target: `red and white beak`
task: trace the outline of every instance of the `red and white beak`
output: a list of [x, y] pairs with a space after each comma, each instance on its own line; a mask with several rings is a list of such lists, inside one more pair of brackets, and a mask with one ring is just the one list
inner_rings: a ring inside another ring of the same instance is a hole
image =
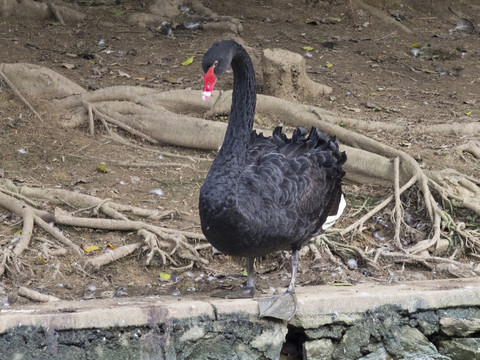
[[204, 100], [208, 100], [211, 96], [217, 79], [214, 73], [214, 66], [211, 66], [207, 72], [203, 74], [204, 78], [204, 89], [202, 93], [202, 99]]

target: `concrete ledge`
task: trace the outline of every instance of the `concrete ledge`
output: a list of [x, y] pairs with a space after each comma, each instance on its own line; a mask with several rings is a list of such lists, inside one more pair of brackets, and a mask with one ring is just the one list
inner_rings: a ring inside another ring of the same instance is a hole
[[[161, 332], [161, 346], [157, 350], [162, 352], [164, 358], [180, 359], [187, 358], [181, 354], [203, 351], [199, 344], [205, 340], [210, 347], [216, 336], [230, 343], [228, 350], [246, 359], [262, 357], [274, 359], [278, 357], [288, 331], [286, 322], [258, 318], [258, 306], [255, 300], [247, 299], [225, 300], [206, 297], [163, 297], [123, 298], [68, 302], [63, 301], [37, 305], [2, 307], [0, 311], [0, 346], [13, 345], [16, 332], [20, 329], [34, 329], [49, 338], [48, 332], [66, 333], [92, 329], [108, 329], [113, 332], [125, 329], [142, 329], [144, 340], [154, 329]], [[456, 279], [450, 280], [412, 282], [391, 285], [363, 284], [352, 286], [324, 286], [297, 288], [297, 295], [300, 305], [300, 311], [289, 324], [289, 328], [308, 329], [318, 329], [325, 325], [340, 324], [347, 327], [359, 323], [367, 314], [389, 306], [400, 312], [413, 313], [430, 310], [472, 307], [480, 307], [480, 279]], [[43, 350], [50, 357], [62, 353], [64, 344], [57, 339]], [[22, 338], [28, 343], [27, 335], [22, 333]], [[141, 341], [137, 344], [140, 352], [143, 346]], [[188, 346], [193, 346], [193, 350], [187, 350]], [[110, 353], [109, 358], [116, 358]]]
[[[258, 316], [257, 302], [252, 299], [220, 299], [205, 297], [179, 297], [161, 296], [144, 298], [120, 298], [100, 300], [74, 301], [63, 301], [17, 307], [13, 306], [0, 308], [0, 333], [20, 325], [31, 326], [51, 326], [56, 329], [106, 328], [120, 326], [134, 326], [149, 325], [156, 314], [161, 314], [162, 318], [173, 319], [189, 319], [200, 316], [211, 318], [218, 318], [233, 313], [249, 316]], [[315, 327], [332, 322], [331, 318], [332, 314], [339, 319], [345, 314], [363, 313], [389, 304], [410, 312], [431, 309], [467, 306], [480, 306], [480, 279], [456, 279], [450, 280], [412, 282], [401, 284], [384, 285], [374, 284], [361, 284], [353, 286], [321, 286], [297, 288], [296, 293], [300, 306], [300, 310], [291, 322], [295, 324], [302, 324], [306, 327]]]

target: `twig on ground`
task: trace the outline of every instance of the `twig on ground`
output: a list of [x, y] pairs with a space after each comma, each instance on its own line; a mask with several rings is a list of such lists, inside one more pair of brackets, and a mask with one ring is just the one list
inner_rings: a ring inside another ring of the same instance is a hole
[[146, 140], [153, 144], [158, 144], [158, 141], [140, 131], [137, 130], [124, 123], [113, 118], [105, 114], [96, 107], [93, 106], [92, 109], [95, 114], [96, 115], [103, 121], [105, 121], [113, 124], [132, 134], [133, 135], [137, 136]]
[[[380, 211], [384, 208], [395, 198], [393, 194], [386, 199], [371, 210], [354, 223], [339, 232], [342, 236], [355, 229], [360, 232], [363, 230], [363, 224], [374, 215]], [[402, 193], [413, 185], [414, 185], [417, 179], [415, 174], [407, 183], [400, 188], [399, 193], [400, 194]]]
[[330, 240], [325, 237], [324, 236], [323, 240], [329, 248], [333, 249], [337, 248], [341, 248], [346, 249], [352, 251], [357, 254], [364, 263], [369, 265], [375, 268], [375, 269], [379, 269], [379, 265], [377, 264], [367, 257], [363, 251], [357, 247], [352, 245], [343, 244], [335, 241]]
[[53, 226], [51, 226], [39, 217], [35, 215], [34, 216], [34, 220], [37, 225], [52, 236], [63, 244], [70, 248], [74, 250], [77, 255], [81, 256], [85, 255], [81, 248], [66, 237], [60, 232], [60, 230]]
[[209, 158], [201, 158], [187, 155], [177, 154], [172, 153], [164, 151], [160, 151], [156, 149], [153, 149], [133, 143], [120, 136], [115, 133], [110, 133], [112, 140], [119, 143], [133, 148], [151, 152], [158, 154], [160, 156], [170, 157], [182, 159], [189, 160], [193, 162], [197, 162], [206, 161], [210, 162], [213, 160]]
[[350, 0], [350, 9], [352, 18], [354, 25], [354, 27], [357, 27], [357, 23], [356, 18], [354, 12], [352, 0]]

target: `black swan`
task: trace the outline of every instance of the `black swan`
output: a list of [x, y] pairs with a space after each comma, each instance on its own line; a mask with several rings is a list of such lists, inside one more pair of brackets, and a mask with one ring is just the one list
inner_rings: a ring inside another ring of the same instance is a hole
[[230, 116], [224, 141], [200, 191], [199, 210], [202, 230], [207, 239], [215, 248], [228, 255], [245, 257], [247, 262], [247, 280], [243, 295], [253, 298], [255, 289], [254, 258], [287, 248], [292, 250], [291, 262], [292, 268], [291, 281], [285, 294], [259, 299], [260, 315], [288, 320], [295, 314], [298, 308], [294, 288], [300, 249], [310, 238], [321, 233], [339, 217], [345, 206], [341, 183], [344, 172], [341, 167], [346, 161], [345, 153], [339, 152], [335, 137], [330, 139], [313, 127], [307, 138], [305, 129], [297, 129], [289, 140], [280, 127], [276, 128], [270, 138], [252, 131], [256, 102], [256, 81], [251, 59], [242, 46], [231, 40], [216, 42], [205, 54], [202, 61], [204, 76], [204, 91], [201, 97], [205, 100], [210, 97], [217, 78], [231, 65], [234, 76], [234, 83]]

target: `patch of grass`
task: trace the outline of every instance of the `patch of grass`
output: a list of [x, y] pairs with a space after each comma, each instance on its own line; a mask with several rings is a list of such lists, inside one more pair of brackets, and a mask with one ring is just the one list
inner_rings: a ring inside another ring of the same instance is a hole
[[126, 10], [124, 9], [113, 9], [109, 11], [112, 12], [110, 13], [116, 16], [121, 16], [125, 14]]

